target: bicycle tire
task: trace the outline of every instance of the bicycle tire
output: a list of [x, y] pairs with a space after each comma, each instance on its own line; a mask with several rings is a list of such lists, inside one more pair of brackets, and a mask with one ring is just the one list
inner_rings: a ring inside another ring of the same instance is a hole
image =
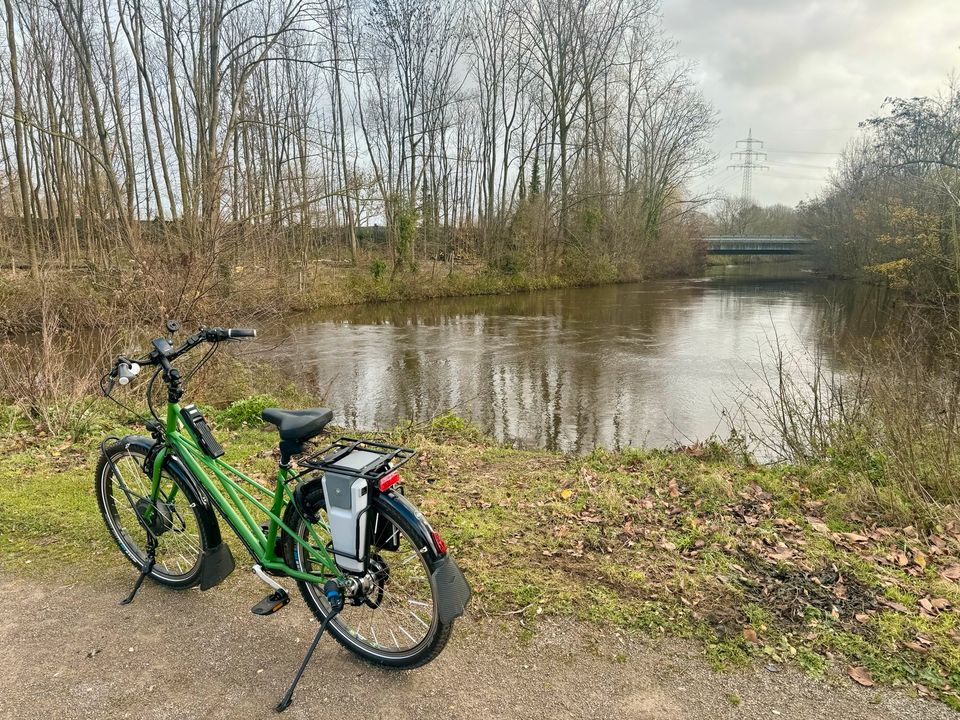
[[[165, 463], [161, 476], [161, 487], [171, 489], [175, 484], [178, 493], [187, 502], [174, 502], [177, 514], [183, 519], [184, 530], [179, 532], [185, 542], [188, 516], [196, 539], [190, 545], [190, 555], [185, 555], [182, 562], [178, 561], [175, 572], [173, 566], [174, 559], [166, 557], [165, 552], [179, 550], [165, 543], [165, 538], [173, 538], [174, 529], [160, 534], [157, 561], [149, 577], [160, 584], [174, 588], [190, 588], [200, 583], [203, 554], [219, 534], [219, 527], [210, 527], [217, 522], [205, 508], [189, 483], [184, 481]], [[114, 491], [118, 484], [107, 457], [101, 453], [95, 472], [95, 490], [101, 514], [111, 536], [125, 557], [140, 571], [148, 561], [145, 548], [147, 533], [142, 527], [135, 528], [132, 519], [137, 519], [123, 494], [120, 500]], [[125, 465], [131, 476], [138, 470], [137, 482], [149, 484], [150, 480], [142, 470], [143, 463], [153, 442], [150, 438], [126, 438], [105, 449], [115, 466]], [[135, 478], [124, 475], [124, 483], [133, 483]], [[121, 513], [127, 513], [127, 522], [121, 520]], [[124, 463], [125, 458], [133, 462]], [[138, 484], [141, 490], [145, 484]], [[182, 545], [179, 551], [185, 552]]]
[[[415, 646], [403, 652], [392, 652], [385, 647], [378, 649], [352, 635], [337, 616], [328, 626], [328, 632], [345, 648], [359, 657], [375, 665], [396, 668], [411, 669], [423, 666], [438, 656], [448, 642], [454, 626], [454, 620], [444, 621], [438, 617], [437, 586], [424, 556], [413, 542], [412, 547], [421, 561], [429, 579], [432, 597], [433, 609], [430, 628], [426, 636]], [[319, 622], [325, 621], [329, 610], [323, 598], [322, 584], [298, 580], [298, 589]], [[374, 503], [375, 510], [390, 521], [408, 538], [416, 537], [416, 532], [392, 506], [377, 497]], [[283, 547], [285, 560], [290, 567], [301, 570], [308, 566], [303, 562], [305, 554], [300, 544], [285, 533]], [[306, 526], [307, 522], [296, 508], [295, 503], [290, 503], [286, 508], [283, 519], [285, 523], [304, 539], [309, 537]]]

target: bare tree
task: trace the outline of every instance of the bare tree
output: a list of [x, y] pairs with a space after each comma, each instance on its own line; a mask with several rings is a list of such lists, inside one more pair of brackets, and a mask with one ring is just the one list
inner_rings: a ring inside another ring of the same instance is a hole
[[145, 278], [158, 252], [182, 256], [182, 289], [200, 277], [228, 289], [232, 267], [268, 263], [279, 270], [299, 265], [299, 288], [306, 282], [303, 268], [324, 254], [358, 263], [363, 253], [389, 252], [395, 274], [424, 264], [468, 262], [555, 272], [618, 258], [654, 260], [649, 247], [663, 245], [693, 200], [684, 188], [703, 163], [713, 115], [659, 27], [656, 0], [493, 0], [489, 3], [448, 0], [317, 0], [4, 0], [7, 62], [0, 68], [0, 123], [3, 127], [0, 210], [18, 232], [6, 235], [11, 260], [25, 256], [35, 269], [42, 253], [70, 266], [121, 267], [131, 260]]

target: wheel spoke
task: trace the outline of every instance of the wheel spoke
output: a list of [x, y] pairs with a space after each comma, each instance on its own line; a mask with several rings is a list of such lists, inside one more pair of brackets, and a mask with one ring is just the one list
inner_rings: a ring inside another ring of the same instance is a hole
[[[115, 473], [107, 466], [103, 466], [104, 477], [99, 480], [108, 500], [108, 526], [142, 566], [146, 561], [146, 549], [149, 537], [141, 522], [139, 512], [131, 505], [131, 501], [148, 501], [152, 480], [142, 471], [143, 454], [128, 448], [125, 453], [114, 458]], [[176, 580], [193, 573], [200, 559], [202, 544], [196, 511], [179, 489], [180, 496], [184, 499], [183, 505], [171, 504], [169, 508], [172, 527], [157, 535], [155, 573]], [[175, 486], [175, 480], [163, 471], [157, 500], [166, 502]]]
[[[434, 630], [436, 610], [433, 600], [433, 593], [425, 562], [416, 545], [401, 528], [397, 528], [400, 543], [396, 550], [377, 549], [371, 546], [371, 562], [383, 564], [382, 576], [376, 568], [372, 569], [374, 588], [368, 592], [367, 598], [380, 601], [375, 608], [366, 603], [358, 606], [351, 605], [349, 598], [346, 606], [331, 623], [333, 630], [350, 645], [354, 645], [382, 656], [408, 654], [426, 641]], [[306, 586], [306, 592], [325, 614], [329, 613], [329, 606], [319, 584], [311, 583]], [[312, 572], [313, 564], [320, 561], [299, 552], [296, 564], [299, 571]], [[298, 536], [305, 539], [311, 537], [305, 522], [302, 518], [296, 528]], [[319, 540], [326, 543], [330, 536], [321, 534]], [[319, 524], [313, 527], [314, 531], [319, 530]], [[381, 585], [380, 577], [387, 577]]]

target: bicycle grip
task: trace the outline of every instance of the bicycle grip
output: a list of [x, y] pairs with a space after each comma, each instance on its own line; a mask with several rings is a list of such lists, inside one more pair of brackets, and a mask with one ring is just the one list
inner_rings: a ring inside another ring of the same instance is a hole
[[252, 329], [236, 328], [206, 328], [201, 330], [201, 336], [208, 341], [213, 342], [218, 342], [231, 339], [250, 338], [256, 337], [256, 330]]

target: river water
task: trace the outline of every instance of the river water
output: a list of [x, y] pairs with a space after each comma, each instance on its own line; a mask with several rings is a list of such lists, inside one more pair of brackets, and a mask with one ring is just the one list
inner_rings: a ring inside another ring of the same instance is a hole
[[335, 423], [353, 428], [383, 429], [403, 420], [424, 421], [448, 411], [464, 416], [497, 438], [524, 445], [584, 453], [595, 447], [667, 446], [730, 433], [723, 409], [736, 406], [745, 386], [761, 388], [760, 373], [771, 361], [771, 348], [777, 344], [804, 364], [809, 355], [820, 350], [827, 366], [840, 369], [845, 345], [880, 332], [892, 299], [876, 289], [817, 278], [792, 262], [712, 269], [705, 277], [520, 294], [333, 308], [267, 334], [261, 348], [318, 393], [335, 413]]

